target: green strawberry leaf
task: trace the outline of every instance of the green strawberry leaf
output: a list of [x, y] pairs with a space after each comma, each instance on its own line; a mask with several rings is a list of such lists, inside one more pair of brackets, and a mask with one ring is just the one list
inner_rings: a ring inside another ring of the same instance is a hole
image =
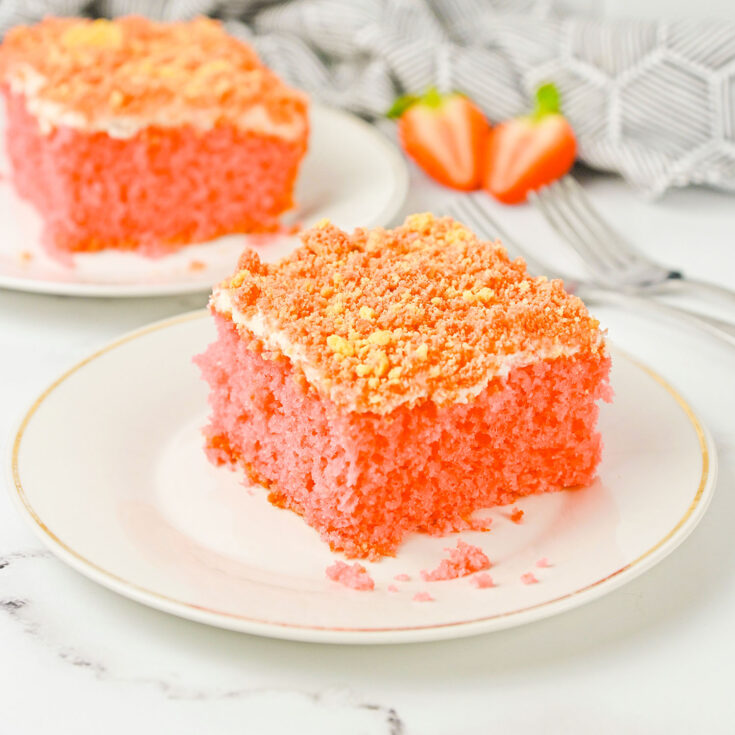
[[448, 97], [459, 96], [462, 94], [455, 91], [449, 94], [444, 94], [438, 91], [437, 87], [430, 87], [421, 95], [407, 94], [397, 98], [391, 107], [386, 113], [387, 117], [393, 119], [399, 118], [411, 107], [418, 104], [429, 108], [436, 109], [440, 108]]
[[430, 87], [420, 99], [421, 103], [429, 107], [435, 108], [441, 106], [444, 99], [444, 96], [434, 87]]
[[547, 83], [540, 86], [536, 92], [535, 108], [532, 114], [532, 118], [537, 121], [548, 115], [561, 113], [561, 101], [559, 92], [556, 86], [552, 83]]
[[415, 95], [407, 94], [396, 99], [393, 104], [385, 114], [388, 118], [395, 119], [399, 118], [412, 106], [420, 101], [420, 98]]

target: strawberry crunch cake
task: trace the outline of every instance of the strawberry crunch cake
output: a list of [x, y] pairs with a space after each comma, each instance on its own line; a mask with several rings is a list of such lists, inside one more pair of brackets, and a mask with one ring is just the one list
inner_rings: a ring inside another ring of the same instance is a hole
[[202, 18], [182, 23], [157, 23], [132, 15], [114, 21], [50, 18], [32, 27], [19, 26], [9, 31], [0, 47], [0, 81], [7, 108], [6, 138], [16, 191], [35, 206], [45, 221], [45, 245], [54, 253], [98, 251], [107, 248], [133, 250], [151, 256], [162, 255], [188, 243], [205, 241], [229, 233], [272, 231], [278, 227], [278, 216], [293, 205], [292, 193], [299, 165], [306, 151], [308, 131], [307, 100], [303, 94], [288, 87], [260, 63], [252, 48], [224, 32], [217, 22]]
[[297, 512], [335, 549], [353, 557], [375, 558], [393, 554], [406, 535], [416, 531], [437, 534], [478, 527], [471, 515], [478, 509], [511, 502], [521, 496], [589, 484], [601, 457], [601, 440], [596, 428], [599, 399], [610, 400], [609, 358], [599, 325], [579, 299], [565, 292], [561, 282], [529, 277], [522, 260], [510, 261], [500, 243], [484, 242], [454, 220], [418, 213], [393, 230], [359, 228], [349, 235], [326, 221], [302, 234], [302, 246], [277, 264], [263, 264], [252, 251], [244, 252], [235, 275], [215, 288], [210, 302], [219, 338], [196, 360], [210, 386], [211, 421], [205, 431], [207, 453], [214, 463], [241, 466], [251, 479], [268, 487], [270, 502]]

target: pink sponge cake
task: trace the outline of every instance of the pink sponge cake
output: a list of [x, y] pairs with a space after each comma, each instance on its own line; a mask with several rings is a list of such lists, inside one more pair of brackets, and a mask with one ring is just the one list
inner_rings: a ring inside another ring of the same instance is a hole
[[37, 208], [46, 225], [46, 245], [56, 254], [110, 248], [135, 250], [147, 255], [160, 255], [188, 243], [205, 241], [224, 234], [274, 230], [280, 214], [292, 206], [292, 192], [299, 164], [306, 150], [308, 128], [306, 96], [284, 85], [274, 74], [261, 65], [250, 47], [225, 33], [217, 22], [205, 19], [167, 24], [130, 16], [113, 21], [48, 18], [33, 27], [17, 27], [8, 32], [0, 49], [0, 84], [7, 103], [7, 144], [16, 190]]
[[588, 484], [594, 477], [602, 445], [596, 426], [599, 399], [610, 399], [608, 377], [610, 361], [599, 326], [579, 299], [566, 293], [561, 282], [529, 277], [522, 260], [510, 261], [500, 243], [484, 242], [452, 219], [419, 213], [394, 230], [357, 230], [350, 235], [325, 222], [302, 234], [303, 246], [275, 265], [263, 264], [253, 252], [245, 251], [235, 275], [215, 289], [211, 302], [219, 337], [197, 360], [211, 388], [212, 419], [205, 433], [210, 460], [241, 466], [251, 478], [268, 487], [271, 502], [299, 513], [334, 548], [351, 556], [372, 558], [393, 554], [407, 534], [417, 531], [440, 534], [469, 527], [473, 511], [528, 495]]

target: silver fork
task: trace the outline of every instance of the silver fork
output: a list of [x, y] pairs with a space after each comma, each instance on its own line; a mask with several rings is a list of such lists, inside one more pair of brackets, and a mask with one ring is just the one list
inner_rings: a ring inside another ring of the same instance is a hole
[[680, 271], [671, 269], [652, 260], [641, 253], [619, 232], [600, 215], [581, 186], [568, 174], [561, 179], [531, 194], [529, 198], [538, 208], [555, 231], [576, 250], [588, 267], [596, 282], [608, 287], [635, 293], [689, 293], [717, 298], [735, 309], [735, 291], [720, 285], [687, 277]]
[[542, 263], [532, 255], [515, 240], [499, 225], [490, 212], [486, 195], [464, 195], [451, 201], [447, 208], [448, 213], [455, 219], [463, 223], [483, 238], [499, 238], [512, 257], [523, 257], [530, 273], [537, 275], [544, 275], [552, 279], [561, 279], [567, 291], [578, 296], [588, 303], [610, 304], [620, 306], [632, 306], [639, 310], [664, 318], [683, 320], [692, 326], [697, 327], [735, 347], [735, 326], [727, 322], [707, 316], [697, 315], [671, 305], [640, 297], [633, 294], [571, 277]]

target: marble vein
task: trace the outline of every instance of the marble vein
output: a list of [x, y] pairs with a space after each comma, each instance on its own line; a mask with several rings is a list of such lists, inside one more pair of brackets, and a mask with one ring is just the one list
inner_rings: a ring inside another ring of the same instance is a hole
[[348, 690], [305, 691], [263, 686], [214, 687], [210, 688], [189, 686], [161, 676], [143, 676], [126, 674], [117, 670], [86, 650], [84, 644], [71, 645], [58, 639], [58, 630], [51, 632], [44, 623], [46, 611], [32, 595], [9, 592], [8, 588], [14, 586], [15, 580], [8, 580], [8, 573], [19, 566], [40, 561], [55, 561], [51, 553], [43, 550], [27, 550], [0, 556], [0, 612], [22, 628], [23, 632], [50, 651], [64, 664], [87, 672], [100, 682], [136, 685], [153, 689], [168, 700], [199, 701], [249, 700], [260, 698], [281, 700], [290, 697], [302, 699], [318, 707], [359, 711], [375, 715], [383, 733], [387, 735], [403, 735], [405, 731], [404, 723], [395, 708], [378, 703], [364, 701]]

